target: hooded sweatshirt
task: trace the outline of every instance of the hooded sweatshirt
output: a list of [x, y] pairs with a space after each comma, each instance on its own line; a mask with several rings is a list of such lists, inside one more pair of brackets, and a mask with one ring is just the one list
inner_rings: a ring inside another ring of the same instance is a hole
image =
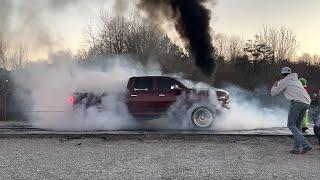
[[307, 92], [298, 78], [298, 74], [294, 73], [292, 73], [281, 79], [277, 85], [273, 86], [271, 90], [271, 94], [272, 96], [276, 96], [277, 95], [283, 91], [286, 98], [287, 99], [291, 101], [292, 100], [310, 105], [311, 101], [309, 94]]

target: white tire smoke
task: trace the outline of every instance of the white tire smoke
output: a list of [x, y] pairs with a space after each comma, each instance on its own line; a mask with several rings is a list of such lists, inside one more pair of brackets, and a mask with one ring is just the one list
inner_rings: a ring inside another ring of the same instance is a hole
[[[146, 122], [147, 126], [140, 121], [135, 120], [128, 111], [126, 104], [126, 83], [131, 76], [155, 75], [162, 75], [160, 68], [157, 64], [151, 64], [144, 66], [131, 61], [127, 58], [123, 56], [103, 60], [103, 65], [90, 68], [84, 68], [80, 65], [73, 63], [68, 59], [61, 61], [57, 64], [48, 65], [46, 64], [34, 65], [21, 72], [16, 72], [11, 75], [16, 85], [16, 96], [26, 103], [20, 108], [25, 112], [26, 116], [34, 127], [58, 130], [86, 131], [93, 130], [131, 130], [147, 128], [158, 130], [184, 130], [192, 128], [191, 114], [194, 109], [201, 106], [214, 107], [214, 109], [221, 109], [217, 101], [215, 93], [210, 93], [208, 99], [196, 102], [191, 106], [186, 106], [179, 100], [171, 106], [165, 118], [161, 118], [153, 121]], [[243, 97], [239, 88], [231, 87], [227, 88], [231, 94], [231, 110], [214, 117], [214, 121], [208, 129], [213, 130], [241, 130], [261, 128], [280, 127], [285, 126], [286, 116], [286, 111], [278, 108], [260, 108], [256, 99], [249, 100]], [[76, 91], [81, 92], [105, 93], [109, 94], [102, 99], [101, 107], [79, 108], [75, 110], [66, 102], [69, 95]], [[208, 87], [205, 83], [200, 83], [195, 86]]]

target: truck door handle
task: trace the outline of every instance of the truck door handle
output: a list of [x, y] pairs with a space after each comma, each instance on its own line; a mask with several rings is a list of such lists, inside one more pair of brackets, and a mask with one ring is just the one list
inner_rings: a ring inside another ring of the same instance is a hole
[[136, 97], [139, 96], [135, 94], [131, 94], [131, 97]]
[[160, 97], [164, 97], [166, 95], [164, 94], [159, 94], [158, 96]]
[[134, 91], [148, 91], [148, 88], [144, 88], [140, 89], [138, 88], [134, 88]]

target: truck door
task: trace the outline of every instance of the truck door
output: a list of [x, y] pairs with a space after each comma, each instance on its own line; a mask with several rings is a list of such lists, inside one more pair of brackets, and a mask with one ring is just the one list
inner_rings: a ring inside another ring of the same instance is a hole
[[174, 89], [171, 88], [175, 86], [177, 87], [181, 87], [181, 84], [174, 79], [173, 78], [165, 77], [157, 77], [156, 80], [156, 89], [157, 99], [157, 103], [156, 108], [157, 106], [158, 111], [162, 112], [166, 112], [173, 103], [176, 102], [177, 98], [178, 95], [179, 97], [179, 93]]
[[151, 115], [155, 113], [155, 106], [154, 108], [155, 103], [154, 103], [156, 99], [155, 98], [156, 96], [154, 88], [154, 78], [152, 77], [143, 77], [139, 78], [136, 78], [132, 79], [132, 84], [130, 90], [129, 88], [128, 103], [128, 108], [131, 114], [136, 115]]

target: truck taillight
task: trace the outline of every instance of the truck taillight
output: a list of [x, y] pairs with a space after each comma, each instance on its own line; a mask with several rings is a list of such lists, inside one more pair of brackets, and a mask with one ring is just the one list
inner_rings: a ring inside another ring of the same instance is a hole
[[69, 96], [67, 100], [70, 105], [73, 105], [75, 101], [75, 97], [73, 96]]

